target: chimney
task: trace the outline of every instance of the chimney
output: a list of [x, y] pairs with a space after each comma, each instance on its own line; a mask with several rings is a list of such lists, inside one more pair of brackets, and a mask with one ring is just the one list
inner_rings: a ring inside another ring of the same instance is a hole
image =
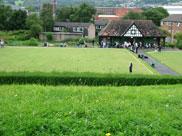
[[56, 0], [53, 0], [53, 13], [55, 13], [56, 9]]

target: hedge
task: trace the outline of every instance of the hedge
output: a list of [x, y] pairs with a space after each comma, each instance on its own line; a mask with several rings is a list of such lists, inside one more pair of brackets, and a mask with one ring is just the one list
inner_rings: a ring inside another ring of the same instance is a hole
[[168, 76], [160, 76], [140, 75], [125, 75], [107, 74], [87, 73], [83, 73], [79, 74], [75, 73], [41, 73], [37, 72], [33, 73], [27, 72], [24, 72], [20, 73], [0, 73], [0, 84], [31, 84], [52, 85], [76, 85], [97, 86], [133, 86], [154, 85], [167, 85], [178, 84], [182, 84], [182, 77]]

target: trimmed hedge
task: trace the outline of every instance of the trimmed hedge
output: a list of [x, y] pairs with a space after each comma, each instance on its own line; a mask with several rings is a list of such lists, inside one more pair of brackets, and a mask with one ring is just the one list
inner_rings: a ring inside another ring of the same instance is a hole
[[31, 73], [27, 72], [24, 72], [20, 73], [0, 73], [0, 84], [31, 84], [52, 85], [77, 85], [98, 86], [133, 86], [154, 85], [167, 85], [178, 84], [182, 84], [182, 77], [166, 76], [160, 76], [140, 75], [123, 75], [107, 74], [87, 73], [83, 73], [79, 74], [75, 73], [37, 73], [39, 72]]

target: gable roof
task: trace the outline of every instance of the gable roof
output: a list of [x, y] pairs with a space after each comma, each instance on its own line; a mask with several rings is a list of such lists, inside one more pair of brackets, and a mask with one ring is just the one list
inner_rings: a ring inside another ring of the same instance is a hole
[[56, 22], [54, 26], [58, 26], [71, 27], [88, 27], [93, 23], [87, 23], [73, 22]]
[[175, 22], [182, 22], [182, 14], [174, 14], [172, 15], [171, 15], [166, 18], [162, 19], [162, 21], [166, 21]]
[[151, 20], [122, 20], [118, 21], [114, 20], [112, 21], [102, 30], [101, 31], [99, 34], [99, 36], [124, 36], [124, 35], [129, 29], [133, 24], [136, 25], [136, 26], [143, 35], [145, 37], [166, 37], [158, 28]]

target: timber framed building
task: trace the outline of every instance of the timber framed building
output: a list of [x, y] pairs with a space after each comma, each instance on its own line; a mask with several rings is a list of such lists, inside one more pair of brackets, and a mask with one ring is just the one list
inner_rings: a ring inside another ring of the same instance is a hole
[[118, 21], [114, 20], [110, 22], [109, 22], [105, 28], [99, 33], [99, 42], [103, 41], [108, 42], [110, 42], [112, 46], [115, 40], [116, 41], [120, 43], [129, 42], [131, 42], [131, 44], [134, 42], [141, 42], [143, 46], [146, 43], [154, 43], [159, 45], [162, 39], [163, 46], [165, 46], [165, 39], [166, 37], [159, 29], [151, 20], [120, 20]]

